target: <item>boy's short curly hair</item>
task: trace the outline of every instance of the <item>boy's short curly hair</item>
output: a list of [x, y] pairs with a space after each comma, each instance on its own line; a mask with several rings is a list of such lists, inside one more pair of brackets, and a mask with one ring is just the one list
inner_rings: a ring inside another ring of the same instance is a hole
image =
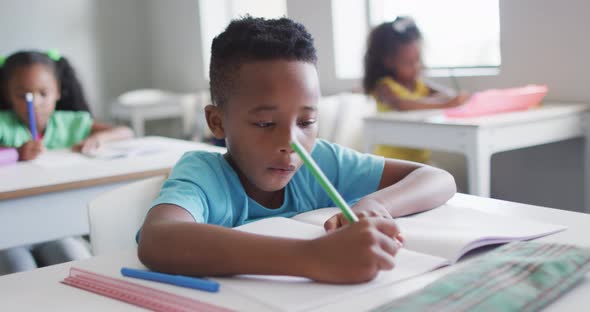
[[304, 26], [287, 18], [271, 19], [257, 18], [246, 16], [240, 19], [233, 20], [222, 33], [215, 37], [212, 43], [210, 69], [210, 88], [213, 105], [222, 106], [228, 101], [236, 74], [242, 64], [254, 61], [277, 60], [277, 59], [301, 61], [316, 64], [317, 58], [312, 36], [307, 31]]

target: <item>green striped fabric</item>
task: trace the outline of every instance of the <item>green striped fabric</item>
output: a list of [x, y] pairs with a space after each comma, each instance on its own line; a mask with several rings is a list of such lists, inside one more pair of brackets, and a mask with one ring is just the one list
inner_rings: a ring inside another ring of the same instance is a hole
[[396, 311], [538, 311], [580, 281], [590, 269], [590, 250], [568, 245], [531, 242], [513, 242], [497, 249], [468, 265], [437, 280], [418, 291], [383, 305], [373, 310], [375, 312]]

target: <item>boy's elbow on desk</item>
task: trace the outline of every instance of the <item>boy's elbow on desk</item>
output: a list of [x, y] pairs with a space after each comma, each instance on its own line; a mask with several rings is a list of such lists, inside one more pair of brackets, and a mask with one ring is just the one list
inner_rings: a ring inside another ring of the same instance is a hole
[[162, 251], [158, 249], [158, 244], [153, 240], [150, 233], [145, 233], [150, 230], [142, 229], [139, 239], [138, 244], [137, 255], [140, 262], [150, 269], [158, 271], [162, 271], [162, 258], [161, 260]]
[[436, 190], [432, 199], [434, 201], [432, 207], [437, 207], [443, 204], [453, 197], [456, 193], [456, 183], [453, 175], [446, 171], [442, 169], [431, 167], [428, 168], [433, 172], [431, 174], [434, 180], [436, 178], [435, 186]]
[[147, 230], [143, 228], [138, 243], [137, 256], [141, 263], [151, 270], [164, 273], [175, 274], [198, 275], [199, 268], [203, 268], [200, 264], [202, 257], [198, 256], [203, 253], [195, 252], [194, 249], [187, 248], [187, 244], [176, 237], [166, 229], [156, 229]]
[[454, 196], [457, 190], [456, 187], [456, 182], [453, 175], [448, 172], [448, 171], [436, 168], [433, 169], [437, 170], [437, 174], [441, 175], [441, 180], [444, 180], [443, 184], [444, 184], [447, 190], [446, 191], [449, 195], [449, 199], [451, 198], [450, 197]]
[[167, 272], [174, 266], [173, 262], [178, 258], [173, 255], [178, 252], [175, 249], [178, 244], [178, 238], [172, 230], [176, 225], [174, 220], [165, 218], [161, 220], [153, 217], [162, 211], [167, 212], [163, 209], [150, 211], [143, 224], [138, 239], [138, 247], [137, 254], [140, 261], [147, 267], [156, 271]]
[[412, 209], [406, 211], [400, 215], [415, 213], [432, 209], [440, 206], [444, 204], [456, 194], [456, 185], [454, 177], [448, 172], [442, 169], [429, 166], [425, 166], [413, 172], [408, 180], [409, 184], [404, 184], [406, 193], [410, 199]]

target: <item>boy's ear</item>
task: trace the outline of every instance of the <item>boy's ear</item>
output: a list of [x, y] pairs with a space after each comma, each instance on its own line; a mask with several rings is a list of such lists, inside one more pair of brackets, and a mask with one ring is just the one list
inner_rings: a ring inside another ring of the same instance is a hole
[[216, 139], [225, 139], [225, 132], [223, 124], [223, 111], [219, 107], [212, 105], [207, 105], [205, 108], [206, 120], [209, 128]]

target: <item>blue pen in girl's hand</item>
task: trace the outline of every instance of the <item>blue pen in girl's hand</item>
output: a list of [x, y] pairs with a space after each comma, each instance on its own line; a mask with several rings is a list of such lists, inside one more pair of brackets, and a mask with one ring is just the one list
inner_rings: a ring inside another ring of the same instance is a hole
[[219, 289], [219, 283], [209, 280], [200, 278], [178, 275], [174, 275], [138, 269], [126, 268], [125, 267], [121, 269], [121, 274], [124, 276], [159, 282], [184, 287], [211, 292], [217, 292]]
[[28, 92], [25, 96], [26, 101], [27, 105], [28, 115], [29, 127], [31, 134], [33, 140], [38, 140], [39, 138], [37, 130], [36, 123], [34, 104], [34, 98], [32, 93]]

